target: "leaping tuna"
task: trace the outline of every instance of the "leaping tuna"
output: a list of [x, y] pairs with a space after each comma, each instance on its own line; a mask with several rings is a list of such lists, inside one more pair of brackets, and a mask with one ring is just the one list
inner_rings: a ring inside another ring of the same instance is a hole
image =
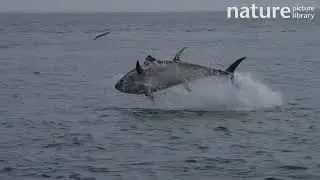
[[247, 57], [243, 57], [237, 60], [225, 70], [220, 70], [195, 64], [188, 63], [180, 61], [180, 57], [182, 53], [186, 48], [186, 47], [179, 51], [173, 60], [159, 60], [149, 55], [143, 65], [139, 65], [141, 64], [137, 60], [135, 69], [131, 70], [120, 79], [115, 86], [116, 89], [124, 93], [137, 94], [143, 94], [147, 96], [153, 97], [153, 93], [161, 90], [169, 88], [176, 85], [183, 84], [199, 79], [211, 76], [215, 76], [228, 77], [233, 80], [235, 70], [239, 65]]

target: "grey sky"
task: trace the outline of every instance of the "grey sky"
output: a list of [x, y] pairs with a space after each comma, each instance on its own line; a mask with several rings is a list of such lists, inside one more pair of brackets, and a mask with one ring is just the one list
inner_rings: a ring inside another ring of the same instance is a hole
[[[227, 6], [247, 6], [253, 3], [254, 0], [0, 0], [0, 12], [40, 12], [109, 12], [151, 12], [155, 11], [159, 12], [164, 11], [208, 11], [225, 10]], [[292, 5], [299, 1], [301, 5], [309, 6], [320, 7], [320, 0], [256, 0], [256, 4], [273, 5]]]

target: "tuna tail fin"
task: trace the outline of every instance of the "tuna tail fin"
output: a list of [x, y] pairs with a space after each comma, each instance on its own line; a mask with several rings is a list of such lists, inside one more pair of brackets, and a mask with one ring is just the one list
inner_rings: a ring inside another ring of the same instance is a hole
[[185, 49], [189, 48], [187, 47], [185, 47], [183, 48], [177, 52], [177, 53], [173, 59], [174, 62], [181, 62], [180, 57]]
[[101, 37], [108, 35], [108, 34], [112, 32], [109, 31], [104, 33], [103, 33], [95, 37], [93, 40], [96, 40]]
[[243, 60], [247, 58], [248, 57], [243, 57], [241, 58], [236, 61], [225, 70], [226, 72], [233, 73], [235, 72], [235, 70]]

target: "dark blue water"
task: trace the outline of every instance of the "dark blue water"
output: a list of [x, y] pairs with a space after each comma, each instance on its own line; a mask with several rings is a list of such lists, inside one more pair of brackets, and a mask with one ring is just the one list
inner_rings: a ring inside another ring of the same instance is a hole
[[[320, 133], [319, 129], [320, 103], [319, 91], [320, 87], [320, 51], [319, 20], [310, 21], [276, 20], [227, 20], [224, 13], [172, 13], [168, 14], [0, 14], [0, 180], [15, 179], [27, 180], [44, 179], [95, 179], [99, 180], [110, 179], [219, 179], [223, 180], [238, 179], [320, 179]], [[165, 59], [172, 58], [177, 50], [185, 46], [190, 47], [182, 57], [183, 61], [224, 69], [238, 58], [244, 56], [248, 57], [240, 66], [236, 77], [241, 85], [240, 89], [231, 89], [228, 85], [214, 84], [210, 79], [193, 83], [191, 93], [179, 86], [156, 94], [154, 103], [145, 97], [120, 93], [114, 87], [116, 81], [126, 72], [133, 68], [137, 59], [142, 60], [149, 54]], [[109, 35], [96, 41], [92, 40], [96, 34], [108, 30], [113, 31]]]

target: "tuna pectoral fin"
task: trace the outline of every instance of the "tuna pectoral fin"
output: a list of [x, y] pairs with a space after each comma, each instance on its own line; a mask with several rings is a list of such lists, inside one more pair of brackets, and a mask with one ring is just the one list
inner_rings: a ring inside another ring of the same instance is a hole
[[153, 94], [148, 92], [146, 93], [145, 94], [146, 98], [147, 96], [155, 105], [155, 99]]
[[190, 86], [188, 82], [186, 82], [182, 84], [185, 89], [190, 92], [191, 92], [191, 90]]
[[235, 72], [235, 70], [243, 60], [247, 58], [248, 57], [244, 57], [242, 58], [241, 58], [236, 61], [225, 70], [226, 72], [233, 73]]

